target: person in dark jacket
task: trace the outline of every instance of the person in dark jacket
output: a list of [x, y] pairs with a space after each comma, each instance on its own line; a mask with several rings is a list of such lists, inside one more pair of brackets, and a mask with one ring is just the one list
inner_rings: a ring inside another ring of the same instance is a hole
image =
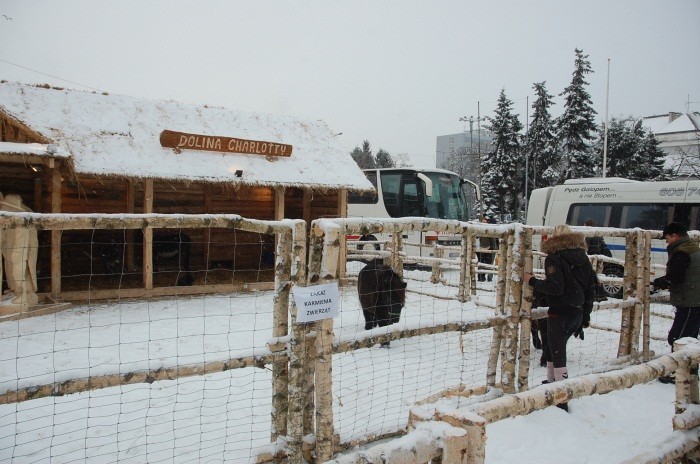
[[[568, 339], [573, 335], [584, 340], [583, 328], [588, 326], [590, 319], [590, 313], [595, 296], [596, 276], [586, 254], [586, 245], [584, 235], [573, 232], [566, 224], [555, 227], [553, 235], [542, 245], [542, 251], [547, 254], [545, 261], [545, 280], [539, 279], [530, 274], [525, 274], [525, 280], [537, 291], [545, 294], [548, 306], [547, 321], [547, 345], [543, 349], [547, 365], [547, 383], [568, 379], [566, 348]], [[568, 405], [565, 403], [557, 405], [568, 412]]]
[[[602, 256], [612, 257], [612, 254], [603, 238], [604, 237], [595, 236], [593, 237], [586, 237], [585, 239], [587, 247], [587, 251], [586, 251], [588, 255], [604, 255]], [[592, 227], [596, 226], [596, 222], [591, 219], [585, 221], [584, 225], [588, 227]]]
[[[668, 257], [665, 275], [654, 279], [653, 284], [654, 289], [669, 289], [671, 302], [676, 308], [674, 320], [668, 334], [668, 341], [673, 351], [673, 345], [676, 340], [685, 337], [692, 337], [697, 338], [700, 330], [700, 246], [688, 237], [687, 229], [682, 223], [674, 222], [667, 225], [663, 230], [662, 236], [666, 240]], [[666, 376], [658, 379], [666, 384], [674, 382], [674, 376]]]

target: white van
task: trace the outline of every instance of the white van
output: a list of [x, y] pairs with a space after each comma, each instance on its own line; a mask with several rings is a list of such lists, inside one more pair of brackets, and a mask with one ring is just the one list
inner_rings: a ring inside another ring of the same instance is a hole
[[[637, 181], [614, 178], [589, 178], [568, 180], [561, 185], [533, 190], [530, 198], [526, 223], [530, 225], [556, 226], [562, 223], [580, 227], [588, 220], [592, 220], [596, 227], [631, 228], [640, 228], [646, 230], [662, 230], [665, 225], [671, 222], [680, 222], [686, 225], [689, 230], [698, 230], [700, 226], [700, 179], [651, 182], [653, 181]], [[652, 243], [652, 264], [665, 264], [667, 259], [665, 241], [655, 239]], [[614, 257], [620, 259], [624, 259], [625, 241], [621, 238], [605, 238], [606, 242]]]

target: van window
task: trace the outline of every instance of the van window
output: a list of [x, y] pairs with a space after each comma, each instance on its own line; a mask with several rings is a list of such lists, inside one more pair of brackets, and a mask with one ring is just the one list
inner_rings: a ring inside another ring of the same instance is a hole
[[597, 227], [614, 227], [611, 223], [611, 219], [612, 205], [606, 204], [595, 203], [593, 204], [575, 204], [570, 207], [568, 214], [566, 223], [570, 225], [579, 226], [583, 226], [588, 219], [593, 220]]
[[620, 228], [639, 228], [647, 230], [660, 230], [671, 221], [672, 216], [671, 211], [673, 205], [667, 204], [628, 204], [623, 206], [621, 215]]

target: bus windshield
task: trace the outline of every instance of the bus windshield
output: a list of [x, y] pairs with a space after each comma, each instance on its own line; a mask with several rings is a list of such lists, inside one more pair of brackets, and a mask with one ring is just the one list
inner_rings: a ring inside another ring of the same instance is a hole
[[348, 217], [389, 217], [393, 218], [414, 217], [424, 217], [464, 221], [470, 220], [470, 213], [467, 193], [463, 188], [463, 183], [457, 174], [438, 170], [401, 168], [373, 169], [364, 171], [367, 177], [376, 188], [376, 192], [359, 192], [349, 191], [348, 196]]
[[452, 219], [462, 221], [467, 221], [469, 217], [468, 205], [458, 176], [449, 174], [433, 172], [424, 173], [432, 180], [432, 196], [424, 196], [427, 217], [439, 219]]

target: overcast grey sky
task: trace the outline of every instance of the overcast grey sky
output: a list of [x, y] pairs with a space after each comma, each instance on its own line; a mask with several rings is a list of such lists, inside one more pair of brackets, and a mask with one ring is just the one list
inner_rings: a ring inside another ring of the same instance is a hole
[[[110, 2], [90, 0], [60, 1], [0, 0], [0, 79], [30, 83], [45, 83], [81, 89], [78, 84], [112, 93], [230, 107], [248, 111], [283, 114], [326, 121], [350, 150], [365, 139], [393, 154], [406, 153], [417, 166], [434, 166], [436, 136], [465, 131], [461, 116], [476, 116], [478, 101], [482, 116], [491, 116], [500, 90], [504, 88], [524, 124], [528, 97], [533, 100], [532, 83], [546, 80], [549, 92], [555, 96], [554, 117], [561, 112], [562, 98], [557, 95], [570, 83], [576, 46], [588, 54], [595, 73], [586, 77], [599, 120], [604, 121], [607, 63], [611, 59], [609, 112], [611, 116], [632, 115], [638, 117], [688, 109], [700, 112], [700, 0], [609, 0], [395, 1], [244, 1], [123, 0]], [[56, 77], [49, 77], [17, 66], [18, 65]]]

